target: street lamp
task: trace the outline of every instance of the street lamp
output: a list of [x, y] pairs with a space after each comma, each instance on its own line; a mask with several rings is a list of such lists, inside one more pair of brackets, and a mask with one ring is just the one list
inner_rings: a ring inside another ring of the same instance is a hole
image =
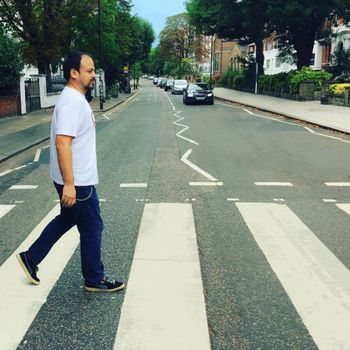
[[99, 53], [100, 69], [99, 80], [99, 84], [100, 110], [103, 110], [103, 90], [102, 71], [102, 48], [101, 29], [101, 11], [100, 0], [98, 0], [98, 35]]

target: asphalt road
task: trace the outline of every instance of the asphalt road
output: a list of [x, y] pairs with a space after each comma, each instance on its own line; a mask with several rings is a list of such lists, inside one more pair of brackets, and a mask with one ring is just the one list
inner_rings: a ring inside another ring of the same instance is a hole
[[[350, 218], [348, 213], [350, 189], [350, 137], [283, 120], [216, 101], [213, 106], [183, 105], [181, 95], [173, 95], [158, 88], [148, 81], [143, 81], [141, 91], [126, 103], [97, 119], [97, 148], [100, 183], [98, 189], [105, 226], [103, 250], [104, 265], [111, 275], [128, 283], [138, 238], [146, 207], [156, 203], [187, 204], [192, 209], [197, 243], [207, 323], [211, 349], [350, 349], [350, 339], [345, 330], [350, 301]], [[80, 270], [80, 254], [78, 246], [67, 260], [39, 310], [23, 336], [14, 333], [11, 337], [19, 337], [19, 349], [148, 349], [147, 345], [136, 347], [115, 343], [123, 305], [130, 289], [114, 295], [89, 294], [83, 291]], [[12, 259], [15, 251], [56, 204], [56, 194], [48, 176], [48, 148], [42, 148], [40, 159], [34, 163], [0, 177], [0, 206], [10, 206], [0, 219], [0, 271]], [[33, 161], [38, 147], [46, 147], [46, 142], [3, 163], [0, 170], [15, 168]], [[26, 297], [1, 295], [6, 302], [5, 318], [16, 318], [16, 309]], [[162, 289], [156, 274], [143, 281], [146, 290], [150, 279]], [[24, 277], [20, 274], [5, 275], [8, 283]], [[33, 189], [9, 189], [15, 185], [36, 185]], [[173, 298], [168, 303], [180, 306], [182, 298]], [[141, 187], [121, 187], [120, 184], [148, 184]], [[185, 276], [175, 287], [187, 288]], [[340, 318], [333, 318], [332, 309], [337, 311]], [[166, 327], [169, 316], [160, 321]], [[174, 344], [163, 349], [178, 349]], [[183, 345], [180, 349], [194, 349]]]

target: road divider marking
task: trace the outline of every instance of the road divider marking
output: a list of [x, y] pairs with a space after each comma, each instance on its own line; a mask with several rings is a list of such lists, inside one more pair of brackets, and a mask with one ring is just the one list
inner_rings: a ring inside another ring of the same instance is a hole
[[192, 149], [188, 149], [185, 154], [181, 157], [181, 161], [185, 163], [187, 165], [191, 167], [191, 168], [199, 173], [211, 181], [217, 181], [217, 179], [199, 167], [190, 161], [188, 158], [192, 152]]
[[289, 187], [293, 187], [295, 186], [291, 183], [287, 182], [255, 182], [255, 185], [258, 186], [272, 186]]
[[273, 203], [235, 203], [248, 227], [295, 307], [319, 349], [350, 349], [350, 334], [349, 330], [350, 320], [350, 272], [312, 232], [286, 205]]
[[223, 182], [189, 182], [189, 185], [192, 186], [223, 186]]
[[0, 218], [2, 218], [4, 216], [16, 206], [14, 205], [0, 205]]
[[350, 182], [326, 182], [325, 185], [329, 187], [350, 187]]
[[196, 145], [200, 145], [197, 142], [191, 139], [185, 137], [181, 135], [181, 134], [189, 129], [189, 127], [185, 125], [177, 123], [180, 121], [185, 119], [182, 117], [177, 117], [180, 118], [173, 123], [173, 124], [184, 128], [180, 131], [176, 133], [176, 136], [185, 140]]
[[41, 153], [41, 149], [37, 149], [36, 152], [35, 156], [33, 161], [34, 163], [39, 161]]
[[345, 212], [350, 215], [350, 204], [346, 203], [342, 203], [340, 204], [336, 204], [336, 206]]
[[0, 172], [0, 177], [1, 177], [10, 173], [14, 171], [15, 171], [25, 168], [30, 165], [34, 163], [29, 163], [15, 168], [13, 169], [9, 169], [1, 173]]
[[147, 183], [121, 183], [120, 186], [120, 188], [147, 188]]
[[40, 265], [40, 269], [38, 275], [41, 280], [41, 284], [37, 286], [32, 285], [27, 282], [24, 274], [16, 258], [16, 253], [22, 251], [27, 250], [40, 234], [44, 228], [60, 211], [60, 205], [56, 205], [34, 229], [26, 239], [10, 257], [5, 262], [0, 268], [0, 308], [1, 312], [0, 325], [0, 343], [2, 349], [16, 349], [41, 307], [46, 301], [47, 297], [61, 274], [67, 263], [73, 254], [79, 243], [79, 235], [76, 228], [74, 228], [60, 239], [50, 253]]
[[241, 200], [238, 198], [227, 198], [227, 201], [231, 201], [235, 202]]
[[9, 188], [11, 190], [24, 190], [37, 189], [38, 187], [38, 185], [14, 185]]
[[350, 143], [350, 141], [342, 139], [342, 138], [337, 137], [329, 135], [321, 134], [323, 133], [318, 133], [309, 128], [305, 126], [303, 126], [304, 128], [305, 129], [311, 133], [316, 135], [319, 136], [320, 136], [332, 139], [346, 143]]
[[210, 350], [210, 342], [198, 251], [192, 206], [190, 203], [152, 203], [145, 206], [126, 291], [115, 342], [114, 349], [123, 350], [137, 349], [148, 350], [167, 350], [190, 349]]
[[334, 199], [323, 199], [323, 202], [328, 203], [335, 203], [338, 201]]
[[285, 199], [281, 198], [274, 198], [273, 200], [276, 202], [285, 202]]
[[102, 115], [105, 119], [110, 120], [110, 119], [106, 114], [102, 114]]

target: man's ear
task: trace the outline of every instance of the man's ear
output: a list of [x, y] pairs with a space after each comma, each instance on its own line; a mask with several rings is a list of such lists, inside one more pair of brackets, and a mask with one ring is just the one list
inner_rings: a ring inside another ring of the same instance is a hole
[[78, 74], [78, 73], [76, 69], [72, 68], [70, 71], [70, 77], [75, 80], [76, 78], [77, 80]]

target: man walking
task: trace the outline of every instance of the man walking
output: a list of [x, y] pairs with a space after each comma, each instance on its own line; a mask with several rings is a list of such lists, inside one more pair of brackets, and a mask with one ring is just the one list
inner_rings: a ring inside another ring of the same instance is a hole
[[123, 289], [125, 285], [106, 276], [101, 258], [101, 245], [103, 226], [103, 222], [100, 214], [99, 201], [95, 186], [98, 182], [96, 151], [96, 140], [95, 119], [91, 109], [85, 98], [86, 91], [94, 87], [95, 77], [95, 69], [93, 60], [86, 54], [76, 52], [69, 55], [64, 62], [64, 76], [67, 81], [67, 85], [62, 92], [56, 104], [52, 120], [50, 140], [50, 176], [59, 195], [61, 206], [61, 213], [47, 225], [40, 236], [27, 251], [18, 254], [17, 258], [29, 281], [33, 284], [38, 285], [40, 281], [36, 274], [40, 263], [63, 234], [76, 225], [80, 234], [80, 241], [82, 274], [85, 280], [84, 290], [95, 292], [113, 292]]

